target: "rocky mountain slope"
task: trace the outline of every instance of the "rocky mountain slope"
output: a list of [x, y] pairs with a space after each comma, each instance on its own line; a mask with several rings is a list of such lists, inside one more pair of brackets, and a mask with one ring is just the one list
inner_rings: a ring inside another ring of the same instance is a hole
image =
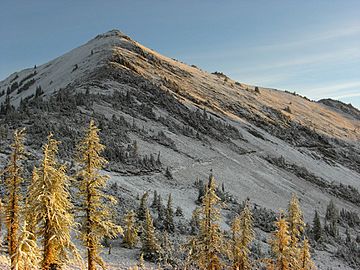
[[[95, 118], [102, 130], [102, 139], [107, 148], [105, 155], [109, 161], [108, 172], [121, 189], [119, 193], [124, 203], [135, 200], [136, 195], [148, 190], [156, 190], [165, 197], [171, 192], [176, 206], [182, 207], [186, 218], [190, 218], [192, 212], [196, 205], [197, 191], [193, 184], [198, 179], [206, 179], [212, 169], [219, 184], [223, 183], [225, 188], [236, 200], [241, 201], [249, 197], [253, 203], [274, 210], [285, 209], [292, 193], [298, 193], [306, 220], [311, 223], [315, 208], [324, 218], [327, 203], [333, 198], [338, 207], [360, 214], [360, 129], [359, 110], [337, 105], [336, 101], [312, 101], [297, 94], [243, 84], [235, 81], [220, 72], [210, 74], [196, 67], [163, 56], [143, 46], [117, 30], [113, 30], [96, 37], [85, 44], [56, 59], [45, 64], [14, 73], [0, 83], [0, 166], [4, 166], [11, 130], [20, 126], [26, 126], [28, 134], [27, 146], [30, 153], [30, 158], [35, 164], [42, 143], [50, 130], [62, 141], [61, 154], [65, 162], [74, 156], [74, 146], [89, 118]], [[330, 265], [335, 269], [347, 269], [347, 262], [333, 256], [335, 244], [316, 252], [315, 258], [321, 270]], [[360, 227], [351, 228], [351, 233], [355, 237]]]

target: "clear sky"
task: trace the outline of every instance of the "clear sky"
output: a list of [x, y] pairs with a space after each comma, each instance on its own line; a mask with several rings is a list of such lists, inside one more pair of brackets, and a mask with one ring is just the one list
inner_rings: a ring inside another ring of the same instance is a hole
[[236, 0], [142, 0], [63, 0], [59, 1], [45, 0], [0, 0], [0, 81], [15, 71], [38, 64], [44, 63], [84, 43], [98, 34], [113, 29], [118, 29], [144, 45], [170, 57], [198, 66], [207, 71], [220, 71], [241, 82], [293, 91], [315, 99], [329, 97], [352, 103], [360, 109], [360, 0], [309, 0], [305, 1], [285, 0]]

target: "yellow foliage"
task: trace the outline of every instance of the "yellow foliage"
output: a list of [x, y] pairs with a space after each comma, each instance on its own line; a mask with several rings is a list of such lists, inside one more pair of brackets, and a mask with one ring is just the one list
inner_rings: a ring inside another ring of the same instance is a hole
[[291, 238], [290, 241], [290, 245], [293, 250], [294, 248], [294, 253], [298, 247], [298, 243], [302, 233], [303, 233], [305, 225], [303, 220], [303, 216], [299, 203], [297, 196], [293, 194], [289, 204], [288, 211], [288, 216], [287, 220], [289, 225], [289, 233]]
[[209, 181], [203, 200], [201, 209], [199, 211], [199, 223], [200, 229], [198, 235], [192, 240], [192, 252], [191, 256], [193, 260], [200, 270], [201, 269], [214, 270], [223, 269], [224, 265], [221, 257], [225, 253], [222, 234], [218, 223], [220, 219], [220, 199], [216, 194], [215, 178], [211, 175]]
[[41, 260], [41, 254], [36, 242], [35, 237], [27, 228], [27, 224], [28, 223], [24, 222], [19, 239], [18, 245], [15, 252], [13, 256], [13, 260], [15, 261], [14, 268], [16, 270], [34, 270], [39, 269], [39, 265]]
[[255, 236], [253, 228], [253, 219], [249, 204], [247, 201], [243, 210], [240, 215], [236, 216], [231, 225], [231, 232], [232, 236], [230, 244], [230, 257], [232, 264], [233, 269], [238, 270], [251, 270], [252, 266], [250, 259], [250, 253], [249, 246]]
[[78, 252], [70, 237], [71, 230], [74, 225], [74, 218], [71, 212], [73, 206], [70, 201], [69, 188], [69, 179], [65, 173], [66, 169], [65, 165], [59, 164], [56, 158], [59, 142], [55, 140], [50, 133], [47, 143], [43, 147], [43, 157], [39, 168], [34, 170], [32, 182], [29, 190], [28, 199], [29, 207], [27, 216], [33, 215], [33, 224], [30, 225], [31, 229], [41, 240], [43, 247], [43, 269], [46, 270], [56, 266], [61, 266], [70, 262], [71, 257], [75, 257], [78, 261], [80, 258]]
[[277, 270], [293, 270], [294, 262], [293, 264], [294, 258], [291, 252], [290, 244], [291, 238], [289, 234], [289, 225], [285, 218], [281, 216], [275, 224], [277, 229], [274, 234], [271, 242], [272, 250], [275, 256], [274, 269]]
[[23, 145], [25, 134], [25, 129], [23, 129], [14, 131], [12, 146], [11, 144], [12, 151], [9, 162], [4, 171], [6, 187], [6, 222], [8, 234], [8, 245], [9, 255], [11, 259], [11, 269], [15, 269], [15, 264], [14, 255], [16, 251], [18, 243], [18, 237], [19, 224], [21, 201], [21, 183], [23, 182], [21, 161], [24, 159], [25, 153], [24, 145]]
[[298, 269], [303, 270], [314, 270], [317, 268], [311, 258], [310, 250], [310, 246], [308, 240], [305, 238], [302, 245], [300, 252], [300, 256], [298, 262], [299, 262]]
[[109, 177], [100, 173], [100, 170], [104, 167], [107, 162], [101, 155], [105, 145], [100, 144], [100, 139], [98, 134], [99, 130], [92, 119], [83, 139], [78, 146], [78, 161], [80, 165], [80, 171], [78, 172], [80, 196], [82, 205], [82, 210], [84, 213], [81, 231], [81, 239], [87, 251], [88, 270], [96, 270], [96, 263], [105, 269], [105, 264], [100, 256], [101, 240], [105, 237], [111, 238], [115, 237], [122, 232], [122, 228], [114, 224], [112, 220], [113, 214], [110, 207], [116, 203], [115, 198], [106, 194], [103, 192]]

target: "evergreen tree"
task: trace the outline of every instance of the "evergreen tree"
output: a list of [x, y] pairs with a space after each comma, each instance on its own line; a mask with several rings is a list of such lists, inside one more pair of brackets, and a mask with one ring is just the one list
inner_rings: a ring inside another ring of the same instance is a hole
[[219, 224], [218, 223], [220, 219], [220, 198], [216, 194], [216, 187], [214, 178], [211, 174], [209, 181], [209, 185], [206, 188], [206, 192], [202, 199], [202, 206], [199, 212], [199, 232], [194, 240], [194, 249], [192, 255], [192, 259], [196, 264], [199, 269], [204, 269], [214, 270], [223, 269], [224, 265], [221, 258], [224, 253], [223, 241], [223, 237], [221, 233]]
[[165, 176], [166, 177], [169, 179], [173, 179], [172, 173], [171, 172], [169, 168], [170, 167], [166, 167]]
[[105, 147], [100, 143], [99, 130], [92, 119], [83, 139], [78, 146], [78, 161], [81, 167], [78, 176], [80, 180], [79, 186], [82, 209], [84, 213], [81, 231], [81, 238], [87, 250], [87, 254], [88, 270], [95, 270], [97, 264], [105, 268], [104, 262], [100, 256], [101, 242], [104, 237], [112, 238], [123, 232], [121, 228], [112, 222], [112, 213], [111, 208], [116, 202], [114, 197], [104, 193], [104, 189], [108, 180], [108, 176], [100, 174], [100, 170], [104, 167], [107, 162], [101, 155]]
[[349, 230], [349, 228], [347, 227], [345, 232], [346, 238], [346, 243], [349, 243], [347, 244], [351, 243], [351, 236]]
[[198, 207], [196, 207], [192, 213], [192, 216], [190, 221], [191, 233], [192, 234], [194, 235], [198, 233], [199, 228], [199, 224], [200, 222], [199, 220], [200, 210], [202, 210]]
[[273, 269], [278, 270], [292, 270], [295, 265], [294, 261], [294, 257], [291, 251], [290, 242], [291, 244], [291, 237], [289, 233], [289, 225], [285, 218], [281, 216], [275, 224], [277, 229], [274, 234], [273, 238], [271, 242], [272, 251], [275, 257], [275, 261], [273, 265]]
[[183, 212], [182, 208], [179, 206], [176, 208], [175, 215], [175, 216], [180, 217], [182, 217], [184, 215]]
[[7, 195], [6, 202], [6, 221], [8, 233], [8, 247], [9, 255], [11, 259], [11, 269], [14, 270], [16, 263], [14, 255], [17, 249], [18, 241], [19, 219], [21, 203], [21, 184], [23, 181], [22, 175], [23, 171], [21, 164], [21, 162], [24, 158], [25, 151], [23, 143], [24, 142], [25, 130], [21, 129], [14, 132], [12, 146], [11, 144], [12, 151], [9, 162], [4, 171], [5, 175], [6, 191]]
[[141, 198], [140, 203], [140, 205], [137, 212], [137, 216], [140, 221], [144, 221], [146, 217], [146, 209], [148, 208], [147, 204], [148, 192], [145, 192]]
[[127, 248], [133, 248], [136, 246], [138, 239], [138, 229], [135, 223], [136, 217], [136, 213], [135, 215], [134, 211], [129, 211], [125, 216], [125, 225], [123, 242]]
[[174, 232], [175, 227], [174, 222], [174, 213], [172, 205], [172, 199], [171, 194], [169, 194], [166, 211], [164, 223], [165, 230], [169, 232], [169, 233]]
[[289, 225], [290, 243], [290, 247], [294, 250], [292, 251], [296, 251], [298, 247], [298, 243], [302, 234], [304, 231], [305, 224], [303, 220], [303, 217], [302, 212], [300, 208], [299, 203], [297, 196], [293, 194], [288, 207], [288, 215], [287, 220]]
[[151, 209], [152, 208], [156, 209], [157, 207], [157, 201], [158, 197], [156, 189], [155, 191], [154, 189], [153, 200], [151, 205]]
[[248, 270], [252, 269], [252, 264], [250, 260], [250, 251], [249, 247], [255, 236], [253, 228], [253, 217], [251, 212], [249, 203], [247, 202], [245, 206], [240, 215], [236, 216], [231, 225], [231, 245], [230, 256], [232, 263], [232, 268], [235, 270]]
[[28, 230], [26, 221], [22, 226], [16, 249], [13, 255], [14, 265], [14, 270], [34, 270], [39, 269], [39, 265], [41, 260], [41, 254], [36, 241], [35, 235]]
[[69, 187], [69, 180], [65, 173], [66, 167], [58, 163], [56, 156], [58, 152], [58, 146], [59, 142], [55, 140], [50, 133], [46, 144], [43, 147], [43, 157], [39, 169], [36, 170], [35, 179], [33, 179], [30, 187], [28, 197], [33, 199], [29, 200], [29, 204], [27, 216], [34, 215], [34, 225], [37, 229], [35, 233], [41, 239], [43, 247], [43, 257], [42, 266], [44, 270], [56, 269], [69, 262], [70, 255], [74, 255], [79, 260], [79, 256], [76, 247], [71, 241], [70, 235], [71, 229], [74, 225], [74, 218], [71, 212], [72, 206], [68, 189]]
[[141, 251], [146, 259], [148, 259], [152, 260], [158, 258], [158, 257], [160, 253], [160, 247], [158, 243], [158, 241], [155, 235], [155, 229], [153, 224], [153, 220], [151, 216], [150, 212], [148, 208], [146, 208], [145, 215], [145, 221], [143, 225], [142, 240], [142, 246]]
[[315, 270], [316, 268], [314, 263], [311, 258], [310, 250], [310, 246], [308, 240], [306, 239], [304, 239], [303, 244], [300, 251], [300, 256], [297, 269], [302, 270]]
[[159, 150], [157, 157], [156, 163], [158, 167], [160, 167], [162, 163], [161, 164], [160, 156], [160, 152]]
[[166, 231], [162, 234], [161, 241], [161, 258], [164, 264], [164, 266], [169, 268], [173, 262], [173, 252], [174, 250], [173, 245]]
[[338, 222], [339, 216], [339, 211], [335, 205], [334, 201], [331, 199], [328, 205], [327, 204], [326, 214], [325, 218], [329, 221], [333, 221]]
[[334, 237], [337, 237], [339, 233], [338, 230], [337, 226], [339, 219], [339, 211], [335, 205], [334, 201], [332, 200], [330, 200], [326, 210], [326, 215], [325, 217], [327, 221], [325, 226], [327, 233]]
[[360, 244], [360, 234], [357, 234], [356, 238], [355, 242], [356, 240], [356, 243]]
[[197, 202], [200, 203], [202, 202], [202, 199], [205, 194], [205, 186], [202, 180], [200, 180], [197, 182], [198, 188], [198, 195]]
[[322, 238], [322, 234], [323, 234], [321, 225], [320, 218], [317, 211], [315, 209], [315, 212], [313, 222], [313, 232], [314, 240], [318, 242], [320, 242]]
[[158, 196], [157, 202], [157, 206], [156, 210], [158, 215], [157, 219], [161, 222], [164, 220], [164, 211], [165, 213], [164, 208], [165, 208], [162, 202], [162, 198], [160, 194]]
[[138, 145], [136, 140], [134, 140], [132, 144], [130, 156], [134, 159], [137, 159], [138, 157]]

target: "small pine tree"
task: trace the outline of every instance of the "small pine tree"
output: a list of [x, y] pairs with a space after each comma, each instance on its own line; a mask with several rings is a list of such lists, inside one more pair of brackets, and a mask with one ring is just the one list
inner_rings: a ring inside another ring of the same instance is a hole
[[162, 202], [162, 198], [160, 194], [158, 196], [157, 202], [157, 206], [156, 210], [158, 215], [157, 219], [160, 221], [163, 221], [164, 219], [165, 210], [164, 210], [165, 208]]
[[182, 208], [179, 206], [176, 208], [175, 215], [175, 216], [180, 217], [182, 217], [184, 215], [183, 212]]
[[333, 202], [332, 198], [327, 206], [325, 219], [326, 218], [328, 221], [332, 222], [330, 221], [338, 222], [339, 216], [339, 211], [335, 205], [334, 201]]
[[248, 270], [252, 269], [252, 264], [250, 260], [250, 251], [249, 247], [254, 238], [255, 234], [253, 228], [253, 217], [251, 212], [249, 203], [247, 202], [243, 210], [240, 215], [236, 216], [231, 225], [231, 233], [232, 235], [230, 243], [231, 243], [230, 251], [232, 264], [232, 268], [235, 270]]
[[218, 222], [220, 219], [220, 198], [216, 194], [216, 186], [214, 177], [211, 175], [209, 180], [209, 184], [206, 189], [205, 195], [202, 199], [202, 206], [199, 212], [199, 232], [194, 240], [192, 259], [196, 264], [199, 269], [204, 269], [216, 270], [223, 269], [224, 265], [221, 258], [224, 253], [223, 236], [222, 236]]
[[170, 193], [169, 195], [166, 210], [165, 218], [164, 223], [165, 230], [169, 232], [169, 233], [174, 232], [175, 227], [174, 222], [174, 213], [172, 203], [172, 197]]
[[34, 270], [39, 269], [39, 265], [41, 260], [41, 254], [35, 239], [35, 235], [28, 230], [26, 221], [24, 223], [21, 229], [20, 235], [18, 240], [18, 244], [15, 253], [13, 254], [14, 266], [14, 270]]
[[160, 253], [160, 247], [158, 243], [158, 241], [155, 235], [155, 229], [153, 224], [153, 220], [151, 216], [150, 212], [148, 208], [146, 208], [145, 215], [145, 221], [143, 225], [142, 240], [142, 246], [141, 251], [146, 259], [152, 260], [157, 259]]
[[320, 218], [317, 211], [315, 209], [315, 212], [313, 222], [313, 226], [312, 233], [313, 231], [314, 240], [317, 242], [321, 242], [323, 231], [322, 233], [322, 228], [320, 220]]
[[161, 241], [161, 257], [166, 267], [169, 267], [169, 264], [173, 263], [173, 254], [174, 250], [173, 248], [173, 244], [169, 238], [168, 233], [167, 235], [166, 231], [162, 234]]
[[346, 238], [346, 243], [349, 243], [347, 244], [351, 243], [351, 236], [349, 230], [349, 228], [347, 227], [345, 232]]
[[197, 202], [200, 203], [202, 202], [202, 199], [205, 194], [205, 186], [203, 182], [204, 181], [199, 181], [198, 184], [198, 195]]
[[337, 226], [339, 219], [339, 211], [335, 205], [334, 201], [332, 200], [330, 200], [326, 210], [326, 215], [325, 217], [327, 221], [326, 225], [328, 225], [324, 228], [326, 228], [327, 233], [334, 237], [337, 237], [339, 233]]
[[314, 263], [311, 258], [310, 250], [310, 246], [308, 240], [305, 238], [303, 242], [302, 246], [300, 250], [300, 255], [298, 263], [298, 268], [296, 269], [303, 270], [315, 270], [316, 268]]
[[153, 199], [151, 206], [151, 208], [152, 208], [156, 209], [157, 207], [157, 196], [158, 198], [157, 192], [158, 191], [154, 190]]
[[357, 234], [356, 238], [355, 242], [356, 240], [356, 243], [360, 244], [360, 234]]
[[28, 198], [32, 198], [29, 202], [28, 212], [25, 216], [33, 215], [34, 221], [35, 234], [40, 237], [43, 245], [43, 257], [42, 266], [45, 270], [58, 268], [65, 264], [69, 264], [70, 255], [74, 255], [78, 260], [80, 257], [75, 246], [71, 241], [70, 233], [71, 229], [74, 225], [74, 218], [71, 212], [73, 206], [70, 201], [69, 186], [69, 178], [65, 175], [66, 166], [58, 163], [56, 156], [58, 152], [58, 146], [59, 142], [55, 140], [51, 134], [50, 134], [43, 148], [43, 157], [39, 169], [35, 169], [36, 173], [29, 189]]
[[137, 212], [137, 217], [140, 221], [144, 221], [146, 217], [146, 209], [148, 208], [147, 204], [148, 192], [145, 192], [141, 198], [140, 203], [140, 205]]
[[130, 248], [134, 248], [136, 245], [138, 241], [138, 229], [135, 223], [136, 217], [136, 215], [134, 211], [129, 211], [125, 216], [125, 225], [123, 242], [126, 247]]
[[194, 235], [198, 233], [200, 220], [199, 221], [200, 210], [202, 210], [198, 207], [196, 207], [192, 213], [192, 216], [190, 221], [191, 233], [192, 234]]
[[137, 159], [139, 155], [138, 152], [138, 145], [136, 140], [134, 140], [132, 144], [131, 150], [131, 154], [130, 154], [132, 158]]
[[169, 179], [173, 179], [172, 173], [171, 172], [169, 168], [170, 167], [166, 167], [165, 176], [166, 177]]
[[11, 259], [11, 269], [14, 270], [16, 263], [14, 255], [17, 249], [18, 241], [19, 219], [21, 203], [21, 184], [23, 181], [22, 175], [23, 173], [21, 162], [24, 158], [25, 153], [24, 144], [25, 129], [23, 129], [14, 131], [12, 146], [11, 144], [12, 151], [9, 162], [4, 171], [5, 175], [6, 191], [7, 195], [6, 202], [6, 221], [8, 232], [8, 241], [9, 255]]
[[273, 236], [271, 243], [272, 251], [275, 257], [275, 261], [273, 265], [275, 270], [291, 270], [296, 265], [293, 263], [294, 257], [291, 251], [290, 243], [291, 241], [291, 237], [289, 233], [289, 225], [285, 218], [281, 216], [275, 224], [277, 228]]
[[100, 254], [101, 242], [104, 237], [113, 238], [122, 232], [122, 228], [114, 224], [112, 220], [113, 215], [110, 207], [116, 203], [116, 199], [112, 196], [105, 194], [104, 189], [108, 180], [108, 176], [100, 174], [100, 171], [107, 162], [101, 155], [105, 147], [100, 143], [99, 130], [96, 126], [92, 119], [83, 139], [78, 146], [78, 161], [80, 165], [80, 171], [77, 173], [80, 180], [79, 187], [80, 193], [81, 207], [84, 214], [81, 230], [81, 239], [87, 251], [88, 270], [95, 270], [97, 264], [104, 268], [105, 266]]

